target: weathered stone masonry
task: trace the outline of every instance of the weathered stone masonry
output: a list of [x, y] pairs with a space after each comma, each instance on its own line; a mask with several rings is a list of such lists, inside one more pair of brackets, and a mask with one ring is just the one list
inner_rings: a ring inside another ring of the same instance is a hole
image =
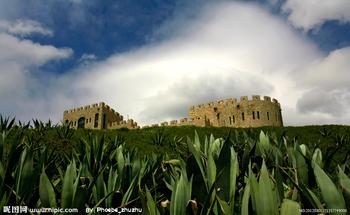
[[175, 120], [168, 122], [164, 122], [159, 125], [164, 126], [172, 126], [193, 125], [202, 127], [206, 126], [223, 127], [221, 126], [232, 127], [249, 127], [272, 126], [283, 126], [283, 123], [280, 105], [276, 99], [272, 99], [268, 96], [264, 96], [262, 101], [258, 95], [253, 95], [250, 101], [247, 96], [242, 96], [239, 101], [234, 98], [212, 102], [191, 107], [189, 111], [189, 118], [180, 119], [179, 121]]
[[110, 107], [101, 101], [100, 103], [86, 106], [64, 111], [63, 118], [64, 122], [69, 123], [71, 127], [77, 129], [77, 128], [100, 129], [112, 129], [123, 128], [123, 127], [131, 129], [138, 127], [136, 122], [131, 119], [123, 120], [123, 116]]
[[[253, 95], [251, 99], [246, 96], [242, 96], [239, 101], [234, 98], [212, 102], [191, 107], [189, 111], [189, 118], [183, 118], [179, 120], [173, 120], [169, 122], [162, 122], [160, 125], [156, 124], [151, 125], [151, 127], [158, 126], [176, 126], [191, 125], [205, 127], [205, 126], [224, 127], [249, 127], [272, 126], [283, 126], [283, 123], [280, 105], [277, 100], [264, 95], [262, 100], [259, 95]], [[103, 102], [100, 103], [86, 106], [70, 110], [64, 111], [64, 121], [71, 124], [69, 125], [73, 128], [106, 129], [116, 129], [125, 127], [131, 129], [140, 127], [131, 119], [123, 120], [123, 116], [116, 112]]]

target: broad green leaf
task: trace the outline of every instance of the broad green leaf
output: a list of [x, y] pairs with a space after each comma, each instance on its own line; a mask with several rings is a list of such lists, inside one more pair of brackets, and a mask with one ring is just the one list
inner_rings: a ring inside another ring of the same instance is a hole
[[259, 186], [259, 199], [257, 203], [258, 207], [258, 209], [257, 213], [265, 215], [266, 214], [275, 215], [273, 214], [278, 214], [278, 204], [276, 200], [277, 199], [276, 197], [277, 193], [275, 192], [273, 187], [273, 183], [269, 177], [269, 174], [265, 164], [264, 160], [262, 166], [260, 173]]
[[344, 199], [342, 195], [338, 190], [335, 185], [327, 175], [319, 166], [318, 164], [314, 162], [313, 164], [314, 172], [316, 179], [317, 183], [320, 187], [323, 199], [325, 201], [327, 210], [328, 209], [342, 209], [346, 208]]
[[323, 165], [322, 156], [322, 151], [318, 148], [316, 148], [314, 152], [312, 157], [312, 161], [318, 164], [318, 167], [319, 165], [322, 169]]
[[211, 134], [211, 136], [209, 144], [210, 153], [212, 153], [214, 159], [216, 160], [219, 156], [224, 142], [222, 138], [218, 138], [214, 140], [214, 138]]
[[269, 138], [267, 134], [263, 134], [265, 133], [261, 130], [259, 137], [259, 143], [258, 141], [256, 151], [257, 155], [260, 155], [266, 159], [267, 153], [269, 152], [270, 144]]
[[56, 206], [56, 199], [54, 190], [51, 183], [46, 174], [43, 167], [42, 175], [41, 173], [39, 187], [39, 192], [40, 200], [42, 204], [42, 207], [48, 207], [55, 208]]
[[[118, 177], [118, 172], [117, 170], [113, 171], [113, 168], [110, 168], [108, 179], [107, 186], [107, 193], [109, 193], [115, 191], [117, 179]], [[112, 207], [112, 204], [113, 194], [107, 198], [106, 203], [106, 207]]]
[[184, 170], [183, 169], [179, 180], [175, 183], [173, 192], [172, 193], [170, 207], [170, 214], [173, 215], [182, 214], [186, 214], [186, 209], [187, 205], [191, 198], [192, 188], [192, 177], [188, 182], [186, 171]]
[[212, 154], [210, 153], [209, 152], [208, 158], [207, 171], [208, 185], [210, 188], [213, 184], [216, 178], [216, 167], [214, 159]]
[[135, 176], [126, 192], [125, 192], [123, 197], [122, 200], [122, 205], [127, 204], [127, 202], [128, 202], [135, 187], [135, 185], [137, 181], [137, 176]]
[[306, 145], [305, 144], [301, 144], [300, 147], [301, 151], [304, 156], [307, 156], [307, 153], [308, 149]]
[[251, 163], [249, 163], [249, 180], [251, 192], [250, 191], [252, 198], [252, 206], [254, 211], [258, 211], [259, 209], [259, 204], [258, 206], [260, 199], [260, 195], [259, 184], [257, 180], [257, 179], [253, 173], [251, 169]]
[[295, 167], [297, 171], [297, 175], [299, 180], [297, 180], [307, 185], [308, 183], [308, 166], [306, 162], [304, 157], [303, 156], [302, 151], [297, 143], [295, 143], [294, 148], [295, 158], [295, 162], [296, 166]]
[[230, 199], [229, 204], [230, 202], [230, 209], [232, 214], [234, 210], [234, 201], [236, 186], [236, 177], [238, 176], [239, 170], [239, 166], [237, 156], [235, 152], [233, 147], [231, 147], [231, 154], [230, 171]]
[[32, 151], [30, 150], [24, 149], [24, 150], [21, 155], [20, 160], [20, 165], [18, 166], [18, 170], [16, 176], [16, 193], [22, 197], [26, 194], [31, 192], [32, 184], [34, 182], [33, 173], [34, 172], [33, 161]]
[[203, 179], [205, 183], [207, 191], [209, 191], [208, 180], [204, 165], [203, 164], [201, 154], [200, 150], [199, 152], [200, 147], [199, 138], [197, 133], [196, 132], [195, 138], [195, 142], [198, 141], [198, 143], [192, 143], [192, 142], [188, 137], [187, 142], [188, 148], [191, 153], [194, 157], [199, 168]]
[[245, 180], [248, 182], [246, 182], [246, 186], [245, 186], [243, 195], [242, 199], [241, 210], [241, 215], [249, 215], [249, 199], [251, 190], [250, 188], [250, 184], [249, 180]]
[[146, 191], [147, 207], [148, 211], [150, 215], [160, 215], [160, 213], [153, 198], [152, 197], [151, 193], [150, 192], [147, 187], [146, 185]]
[[281, 206], [281, 211], [280, 215], [296, 215], [301, 214], [300, 207], [299, 203], [296, 202], [288, 199], [284, 199]]
[[96, 202], [98, 202], [105, 197], [106, 193], [107, 193], [106, 190], [106, 185], [103, 178], [103, 174], [101, 173], [97, 178], [96, 183], [93, 189], [93, 191], [94, 197]]
[[75, 190], [74, 185], [74, 180], [78, 180], [76, 176], [75, 162], [71, 162], [67, 167], [63, 181], [61, 196], [61, 207], [64, 208], [68, 208], [72, 207], [72, 206], [74, 195]]
[[0, 183], [1, 185], [4, 180], [5, 178], [5, 172], [4, 167], [1, 161], [0, 162]]
[[194, 147], [196, 147], [199, 151], [201, 147], [201, 146], [199, 138], [197, 131], [195, 131], [195, 135], [194, 144], [193, 142]]
[[339, 173], [338, 172], [339, 183], [343, 190], [349, 195], [350, 195], [350, 180], [340, 167], [338, 167]]
[[323, 207], [319, 199], [318, 198], [310, 189], [306, 188], [306, 190], [311, 197], [314, 203], [317, 207], [317, 208], [322, 209], [323, 209]]
[[222, 212], [224, 213], [222, 214], [229, 215], [233, 214], [230, 207], [226, 201], [222, 200], [221, 200], [219, 196], [216, 196], [220, 207]]

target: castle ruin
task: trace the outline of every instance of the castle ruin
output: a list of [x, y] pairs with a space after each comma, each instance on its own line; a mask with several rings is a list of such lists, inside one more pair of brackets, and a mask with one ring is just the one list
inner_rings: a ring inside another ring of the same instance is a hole
[[203, 127], [207, 126], [220, 127], [228, 127], [243, 128], [250, 127], [273, 126], [283, 126], [283, 123], [280, 105], [276, 99], [272, 99], [265, 95], [262, 100], [259, 95], [253, 95], [250, 101], [247, 96], [241, 96], [239, 102], [236, 98], [232, 98], [195, 106], [192, 106], [189, 111], [189, 118], [183, 118], [179, 120], [173, 120], [169, 122], [162, 122], [159, 126], [172, 126], [193, 125]]
[[85, 106], [64, 111], [63, 118], [64, 122], [70, 125], [70, 127], [75, 129], [79, 128], [96, 129], [110, 129], [127, 128], [131, 129], [138, 128], [138, 124], [131, 119], [123, 120], [123, 116], [107, 105], [103, 102], [94, 104]]
[[[154, 124], [150, 126], [145, 126], [143, 127], [168, 126], [179, 126], [190, 125], [202, 127], [210, 126], [217, 127], [229, 127], [242, 128], [268, 126], [283, 126], [281, 107], [279, 103], [276, 99], [272, 99], [268, 96], [264, 96], [262, 100], [259, 95], [253, 95], [251, 99], [248, 99], [248, 96], [241, 96], [239, 102], [236, 98], [232, 98], [195, 106], [192, 106], [189, 111], [189, 118], [183, 118], [179, 120], [173, 120], [169, 122], [163, 122], [159, 124]], [[131, 129], [138, 128], [137, 123], [130, 119], [126, 121], [123, 118], [118, 112], [116, 112], [103, 102], [100, 103], [64, 111], [64, 121], [74, 128], [105, 129], [110, 129], [127, 128]]]

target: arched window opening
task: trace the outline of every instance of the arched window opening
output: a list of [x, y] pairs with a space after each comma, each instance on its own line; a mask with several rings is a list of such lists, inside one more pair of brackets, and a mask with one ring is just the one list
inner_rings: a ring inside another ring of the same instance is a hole
[[242, 112], [242, 121], [246, 120], [244, 118], [244, 112]]
[[269, 112], [267, 112], [267, 118], [269, 121], [270, 117]]
[[257, 119], [260, 119], [260, 115], [258, 110], [257, 113]]
[[255, 112], [253, 110], [252, 115], [252, 117], [255, 121]]

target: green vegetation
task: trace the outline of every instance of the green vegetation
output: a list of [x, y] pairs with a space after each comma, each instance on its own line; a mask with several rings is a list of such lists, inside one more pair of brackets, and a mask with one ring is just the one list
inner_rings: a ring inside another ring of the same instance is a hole
[[[183, 127], [150, 128], [137, 130], [129, 130], [125, 129], [100, 131], [83, 130], [73, 131], [66, 125], [59, 126], [34, 120], [32, 125], [20, 123], [0, 117], [0, 209], [5, 205], [25, 205], [32, 208], [49, 207], [78, 208], [84, 212], [86, 207], [142, 207], [144, 214], [300, 214], [300, 209], [346, 209], [350, 212], [350, 181], [349, 177], [350, 143], [350, 126], [319, 126], [243, 129]], [[338, 210], [333, 210], [330, 214], [346, 214]]]

